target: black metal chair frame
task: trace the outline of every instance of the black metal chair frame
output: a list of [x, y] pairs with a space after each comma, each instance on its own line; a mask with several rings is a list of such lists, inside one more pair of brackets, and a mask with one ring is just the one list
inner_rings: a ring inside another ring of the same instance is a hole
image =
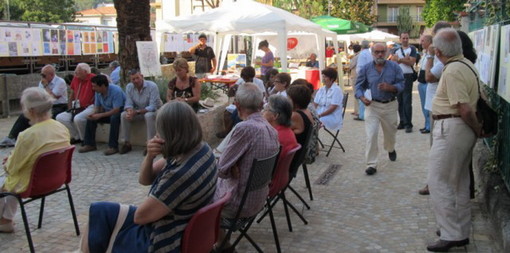
[[[336, 148], [341, 149], [345, 154], [345, 150], [338, 138], [338, 133], [339, 135], [340, 130], [338, 130], [334, 133], [330, 130], [325, 127], [323, 127], [326, 132], [333, 137], [333, 142], [329, 145], [324, 145], [322, 141], [319, 138], [319, 142], [322, 148], [329, 147], [328, 151], [327, 152], [326, 157], [328, 157], [332, 149], [332, 148]], [[344, 93], [342, 104], [343, 105], [342, 114], [342, 119], [344, 119], [349, 93]], [[338, 145], [337, 147], [335, 144], [336, 142]]]
[[[0, 198], [8, 196], [12, 196], [16, 198], [19, 204], [26, 234], [28, 243], [29, 244], [30, 252], [35, 252], [27, 217], [26, 211], [24, 205], [39, 199], [41, 199], [41, 202], [37, 229], [41, 229], [42, 224], [45, 202], [46, 197], [65, 190], [67, 193], [71, 211], [76, 232], [77, 236], [79, 236], [80, 232], [73, 201], [71, 192], [68, 183], [64, 183], [64, 185], [57, 189], [44, 194], [30, 197], [25, 200], [21, 197], [23, 193], [19, 194], [7, 192], [0, 192]], [[57, 152], [62, 153], [61, 149], [60, 150], [52, 151], [43, 154], [39, 157], [34, 165], [34, 170], [40, 160], [46, 156], [43, 156], [49, 153], [56, 154]], [[69, 159], [72, 159], [72, 153], [74, 150], [74, 146], [70, 146], [70, 147], [63, 149], [67, 152], [71, 152]], [[67, 166], [71, 166], [71, 160], [69, 160]], [[71, 168], [67, 168], [69, 173], [71, 172]], [[33, 180], [33, 178], [30, 179]]]
[[263, 252], [253, 239], [247, 234], [247, 232], [251, 226], [257, 215], [244, 219], [240, 219], [240, 215], [249, 193], [255, 190], [261, 189], [264, 187], [268, 187], [273, 175], [273, 173], [280, 151], [266, 158], [258, 159], [254, 159], [247, 182], [248, 182], [243, 194], [240, 204], [235, 216], [231, 221], [229, 227], [223, 227], [229, 230], [219, 248], [220, 253], [229, 240], [233, 232], [237, 231], [241, 232], [232, 245], [234, 248], [244, 236], [254, 247], [259, 252]]

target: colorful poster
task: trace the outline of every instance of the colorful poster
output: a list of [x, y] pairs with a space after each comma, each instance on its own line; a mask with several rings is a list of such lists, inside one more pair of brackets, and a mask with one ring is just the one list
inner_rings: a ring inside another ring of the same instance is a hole
[[153, 41], [136, 41], [139, 64], [142, 74], [147, 77], [150, 76], [161, 76], [161, 66], [159, 60], [159, 54], [157, 48], [157, 43]]
[[506, 25], [501, 27], [500, 41], [500, 53], [499, 64], [500, 68], [499, 71], [498, 94], [508, 102], [510, 102], [510, 25]]

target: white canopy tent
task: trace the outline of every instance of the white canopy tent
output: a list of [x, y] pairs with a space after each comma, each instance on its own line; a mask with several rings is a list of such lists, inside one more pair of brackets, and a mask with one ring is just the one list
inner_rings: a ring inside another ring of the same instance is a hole
[[398, 40], [399, 36], [388, 33], [378, 30], [373, 30], [373, 31], [365, 33], [358, 34], [354, 34], [350, 36], [350, 40], [358, 40], [358, 41], [362, 40], [377, 41], [384, 42]]
[[[281, 9], [249, 0], [238, 0], [237, 2], [231, 3], [227, 3], [217, 8], [196, 15], [182, 16], [156, 22], [156, 28], [157, 32], [176, 32], [180, 33], [203, 32], [211, 32], [217, 35], [215, 48], [215, 52], [221, 52], [219, 66], [223, 66], [230, 41], [231, 35], [249, 35], [257, 37], [271, 36], [277, 36], [276, 56], [280, 58], [283, 72], [287, 70], [287, 40], [289, 35], [308, 34], [314, 35], [319, 61], [319, 66], [322, 70], [325, 66], [325, 39], [330, 36], [336, 44], [336, 34], [330, 31], [324, 30], [318, 25], [310, 21], [290, 13]], [[258, 47], [255, 43], [253, 47]], [[342, 82], [340, 77], [339, 83]]]

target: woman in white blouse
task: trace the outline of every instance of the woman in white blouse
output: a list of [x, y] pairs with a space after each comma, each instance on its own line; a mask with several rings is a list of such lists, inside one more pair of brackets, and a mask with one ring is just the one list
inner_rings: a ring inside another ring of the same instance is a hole
[[343, 124], [342, 111], [343, 110], [342, 103], [343, 97], [343, 93], [341, 89], [336, 82], [338, 75], [337, 71], [332, 68], [327, 68], [321, 71], [324, 86], [319, 89], [315, 97], [314, 101], [314, 105], [317, 109], [317, 113], [321, 122], [327, 129], [335, 131], [340, 130]]

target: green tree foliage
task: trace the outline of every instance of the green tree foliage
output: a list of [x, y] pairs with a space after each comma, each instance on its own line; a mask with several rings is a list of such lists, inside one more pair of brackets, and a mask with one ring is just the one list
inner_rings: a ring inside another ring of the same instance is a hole
[[[74, 15], [75, 11], [74, 6], [74, 0], [9, 0], [10, 20], [41, 22], [51, 22], [55, 23], [64, 22], [69, 22], [74, 21]], [[2, 18], [6, 18], [5, 3], [2, 10]]]
[[464, 5], [466, 2], [466, 0], [427, 0], [422, 14], [426, 23], [427, 27], [431, 27], [437, 22], [442, 20], [449, 21], [455, 21], [456, 17], [455, 13], [464, 9]]
[[[19, 2], [22, 0], [10, 0], [9, 2], [9, 6], [10, 20], [21, 20], [21, 16], [23, 15], [23, 11], [19, 6]], [[0, 6], [0, 19], [5, 20], [7, 19], [7, 2], [5, 1], [4, 0]]]
[[407, 32], [410, 33], [413, 28], [413, 25], [412, 18], [410, 15], [409, 7], [407, 6], [403, 7], [400, 7], [399, 10], [399, 14], [397, 18], [397, 28], [399, 32], [399, 34], [403, 32]]
[[361, 0], [355, 1], [335, 0], [331, 0], [332, 4], [332, 8], [331, 13], [332, 16], [354, 21], [360, 22], [368, 25], [372, 25], [377, 20], [377, 16], [372, 13], [372, 9], [374, 2], [373, 0]]
[[[326, 15], [327, 11], [327, 0], [273, 0], [273, 6], [283, 9], [298, 15], [304, 18], [309, 19], [316, 16]], [[264, 2], [263, 0], [258, 2]]]

